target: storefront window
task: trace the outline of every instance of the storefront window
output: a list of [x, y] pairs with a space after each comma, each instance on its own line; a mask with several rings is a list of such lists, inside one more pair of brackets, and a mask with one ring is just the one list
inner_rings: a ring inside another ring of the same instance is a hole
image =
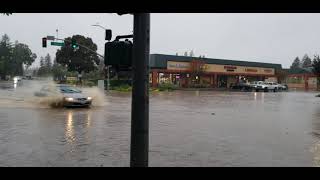
[[171, 74], [163, 73], [159, 73], [159, 82], [160, 84], [169, 83], [171, 82]]
[[152, 81], [152, 73], [149, 73], [149, 82], [151, 85]]

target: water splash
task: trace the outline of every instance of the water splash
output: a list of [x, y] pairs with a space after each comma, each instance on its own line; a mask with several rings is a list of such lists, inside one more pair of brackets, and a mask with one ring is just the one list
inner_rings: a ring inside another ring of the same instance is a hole
[[[40, 89], [45, 85], [54, 86], [57, 84], [50, 78], [46, 79], [28, 81], [24, 81], [22, 85], [17, 86], [17, 88], [8, 90], [0, 90], [0, 107], [13, 107], [36, 108], [58, 108], [62, 107], [62, 101], [63, 97], [61, 93], [52, 94], [48, 97], [41, 97], [35, 96], [35, 93], [40, 91]], [[78, 89], [82, 90], [83, 94], [89, 97], [89, 96], [93, 98], [93, 102], [92, 106], [97, 107], [106, 106], [106, 98], [104, 92], [97, 87], [88, 88], [90, 87], [77, 88]]]

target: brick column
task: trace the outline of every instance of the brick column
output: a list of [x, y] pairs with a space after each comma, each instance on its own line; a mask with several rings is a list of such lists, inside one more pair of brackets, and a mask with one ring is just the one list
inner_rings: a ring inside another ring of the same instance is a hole
[[308, 82], [308, 78], [309, 79], [307, 75], [304, 75], [305, 86], [305, 90], [309, 90]]
[[154, 88], [158, 86], [158, 72], [156, 71], [152, 71], [152, 87], [154, 87]]
[[214, 74], [213, 79], [213, 87], [217, 88], [217, 81], [218, 77], [217, 79], [217, 74]]

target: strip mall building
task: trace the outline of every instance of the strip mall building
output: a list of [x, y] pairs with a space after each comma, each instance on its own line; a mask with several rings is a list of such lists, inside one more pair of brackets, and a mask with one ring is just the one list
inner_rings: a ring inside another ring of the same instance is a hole
[[252, 81], [258, 81], [256, 80], [277, 82], [276, 70], [282, 70], [281, 64], [264, 63], [256, 62], [240, 61], [220, 59], [202, 58], [157, 54], [150, 54], [150, 78], [149, 80], [153, 87], [157, 87], [159, 84], [166, 83], [174, 84], [180, 87], [201, 87], [224, 88], [228, 88], [232, 84], [239, 82], [239, 80]]

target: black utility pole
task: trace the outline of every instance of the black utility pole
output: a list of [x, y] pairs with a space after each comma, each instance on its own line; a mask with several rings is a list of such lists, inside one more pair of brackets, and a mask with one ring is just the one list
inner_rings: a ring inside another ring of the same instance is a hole
[[133, 47], [133, 63], [132, 61], [133, 74], [132, 104], [131, 121], [131, 137], [130, 160], [130, 167], [148, 167], [149, 139], [149, 69], [150, 27], [150, 13], [134, 13], [134, 24]]

